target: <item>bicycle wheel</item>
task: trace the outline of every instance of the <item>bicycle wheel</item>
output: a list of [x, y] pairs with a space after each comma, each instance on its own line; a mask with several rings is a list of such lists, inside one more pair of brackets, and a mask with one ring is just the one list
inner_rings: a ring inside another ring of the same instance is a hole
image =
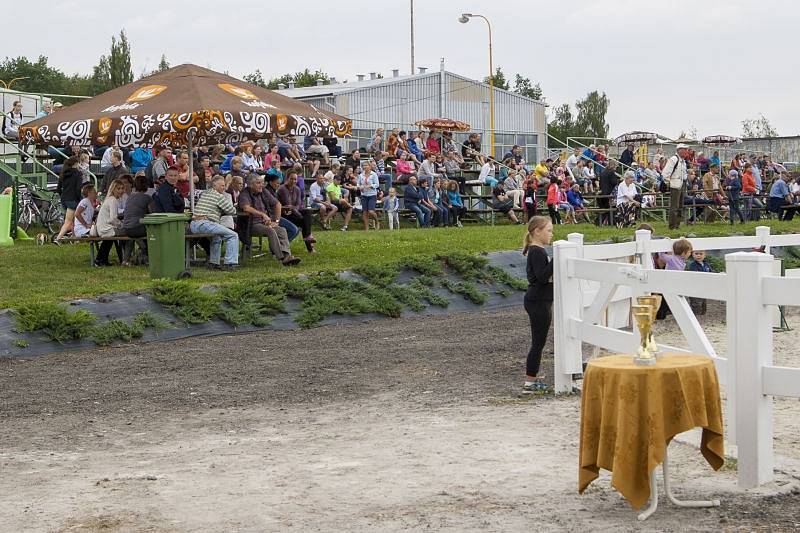
[[64, 221], [65, 216], [57, 206], [53, 203], [49, 203], [47, 207], [43, 209], [40, 215], [42, 223], [51, 233], [59, 231]]
[[33, 210], [30, 204], [24, 204], [20, 210], [18, 221], [18, 226], [24, 230], [27, 230], [31, 225], [35, 217]]

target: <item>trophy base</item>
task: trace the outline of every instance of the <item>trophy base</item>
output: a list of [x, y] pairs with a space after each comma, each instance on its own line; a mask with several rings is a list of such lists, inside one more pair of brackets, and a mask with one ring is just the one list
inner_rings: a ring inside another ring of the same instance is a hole
[[655, 366], [657, 362], [656, 357], [644, 357], [634, 356], [633, 361], [636, 366]]

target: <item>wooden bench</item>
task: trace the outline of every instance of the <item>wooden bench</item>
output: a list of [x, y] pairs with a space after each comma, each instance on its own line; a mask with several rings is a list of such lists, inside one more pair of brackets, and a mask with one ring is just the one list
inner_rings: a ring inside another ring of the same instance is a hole
[[[94, 267], [96, 256], [99, 251], [100, 243], [108, 241], [114, 242], [137, 241], [146, 241], [147, 237], [136, 238], [125, 236], [104, 237], [96, 236], [62, 238], [60, 242], [71, 243], [88, 243], [90, 250], [90, 267]], [[199, 239], [209, 239], [215, 236], [212, 234], [195, 234], [187, 233], [185, 236], [185, 262], [187, 270], [191, 265], [191, 252]], [[120, 262], [127, 260], [119, 246], [117, 244], [116, 249]]]

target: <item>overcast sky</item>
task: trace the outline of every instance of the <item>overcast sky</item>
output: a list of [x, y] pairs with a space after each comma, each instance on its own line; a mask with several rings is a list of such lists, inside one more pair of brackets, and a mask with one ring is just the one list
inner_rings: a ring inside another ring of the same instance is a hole
[[[631, 130], [647, 130], [673, 137], [694, 126], [700, 134], [741, 134], [741, 120], [764, 114], [782, 136], [799, 134], [800, 48], [797, 44], [800, 21], [800, 0], [574, 0], [565, 2], [509, 0], [415, 1], [416, 65], [437, 69], [443, 56], [447, 70], [478, 79], [488, 72], [487, 25], [475, 19], [464, 25], [456, 21], [461, 11], [483, 14], [491, 20], [494, 32], [494, 63], [511, 77], [518, 72], [540, 83], [551, 107], [574, 101], [595, 89], [606, 92], [611, 102], [608, 117], [612, 136]], [[47, 0], [48, 7], [16, 5], [20, 21], [3, 25], [3, 55], [48, 56], [51, 64], [69, 73], [90, 71], [100, 55], [108, 51], [111, 36], [124, 28], [131, 42], [134, 75], [156, 66], [163, 52], [171, 64], [196, 63], [240, 77], [258, 68], [268, 77], [309, 67], [322, 69], [340, 80], [375, 70], [389, 77], [392, 69], [410, 70], [409, 0], [311, 0], [283, 2], [225, 3], [203, 0], [118, 2], [111, 0]]]

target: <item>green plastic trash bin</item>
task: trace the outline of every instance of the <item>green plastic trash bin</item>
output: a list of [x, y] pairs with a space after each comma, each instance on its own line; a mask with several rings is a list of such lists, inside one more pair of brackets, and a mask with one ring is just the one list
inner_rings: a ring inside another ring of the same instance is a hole
[[174, 279], [181, 277], [187, 277], [188, 273], [185, 268], [185, 229], [188, 218], [184, 213], [155, 213], [142, 217], [141, 222], [147, 227], [147, 238], [150, 276], [155, 279], [162, 278]]

